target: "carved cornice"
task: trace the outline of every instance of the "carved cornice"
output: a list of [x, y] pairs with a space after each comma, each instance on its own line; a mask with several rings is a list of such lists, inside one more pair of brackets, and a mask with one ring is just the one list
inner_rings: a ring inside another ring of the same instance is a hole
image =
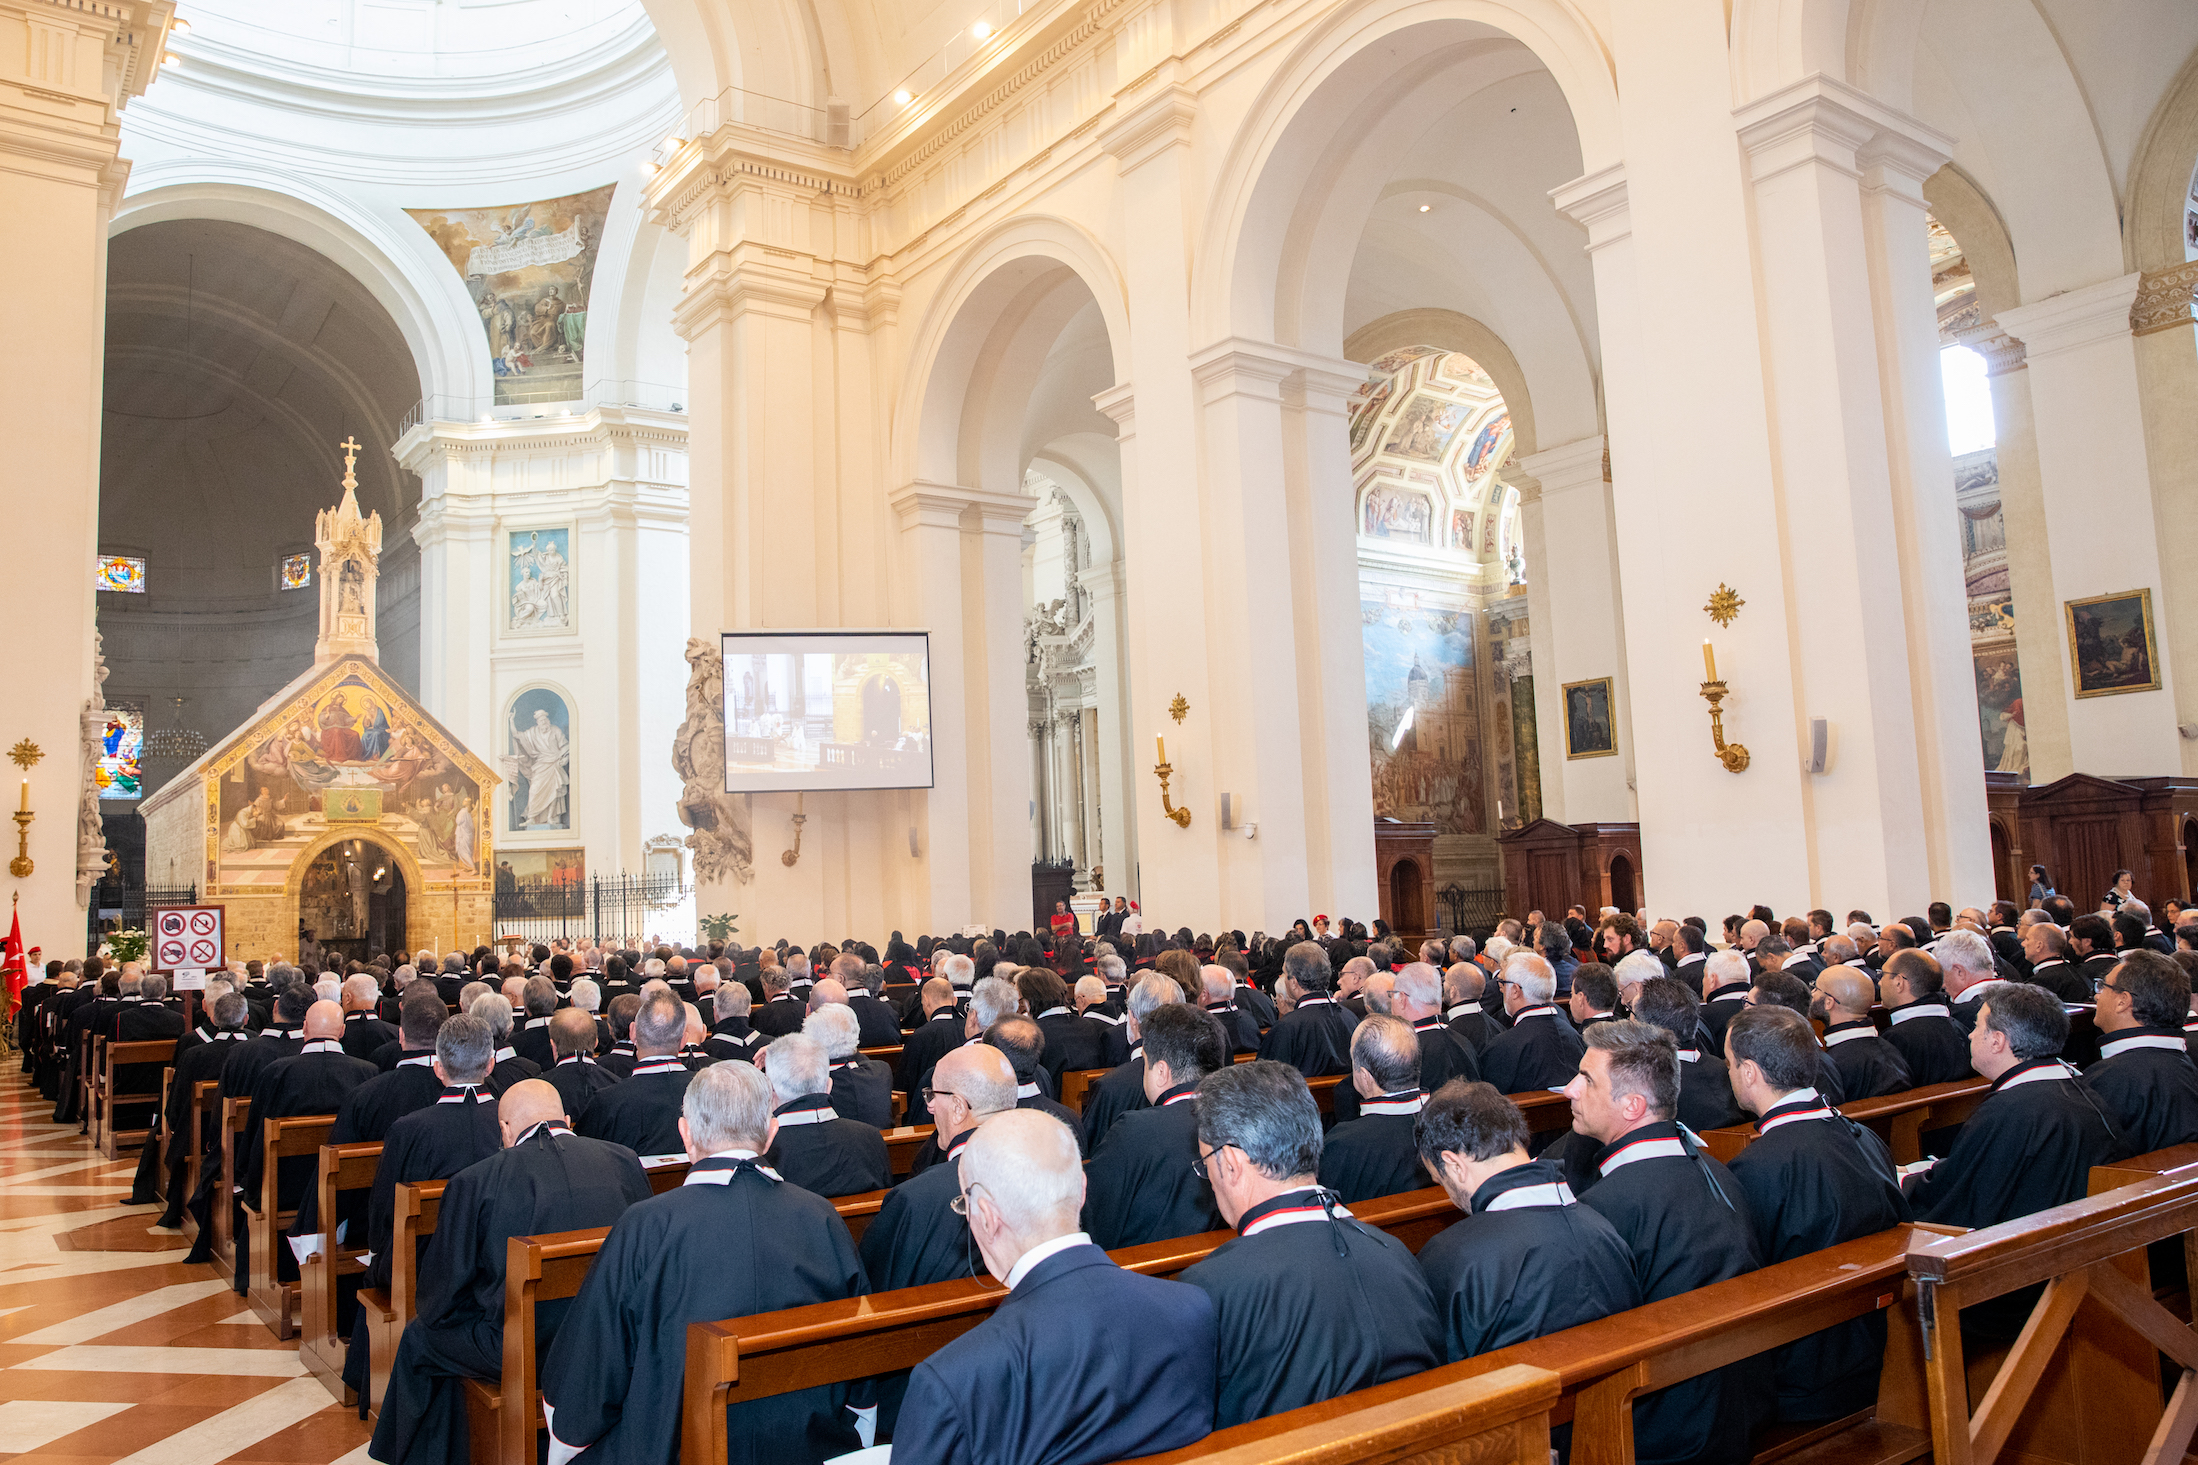
[[2194, 321], [2194, 304], [2198, 304], [2198, 259], [2165, 270], [2142, 274], [2130, 315], [2132, 333], [2139, 336], [2189, 326]]
[[1986, 361], [1988, 378], [2026, 369], [2026, 350], [2023, 342], [1988, 324], [1979, 331], [1965, 334], [1961, 339], [1961, 343], [1978, 352]]

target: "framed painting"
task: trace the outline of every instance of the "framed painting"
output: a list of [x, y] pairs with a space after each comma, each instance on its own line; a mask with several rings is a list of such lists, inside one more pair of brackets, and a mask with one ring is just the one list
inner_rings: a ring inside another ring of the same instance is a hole
[[1612, 708], [1613, 679], [1607, 677], [1564, 684], [1561, 689], [1568, 760], [1616, 755], [1615, 724]]
[[2161, 682], [2149, 589], [2140, 589], [2064, 602], [2076, 698], [2158, 690]]

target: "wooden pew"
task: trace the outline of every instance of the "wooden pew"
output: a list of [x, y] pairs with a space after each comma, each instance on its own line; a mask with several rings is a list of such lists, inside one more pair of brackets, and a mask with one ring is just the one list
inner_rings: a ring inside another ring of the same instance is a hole
[[161, 1102], [158, 1094], [121, 1094], [117, 1088], [117, 1069], [165, 1062], [174, 1055], [175, 1039], [133, 1042], [103, 1042], [100, 1046], [102, 1071], [99, 1076], [99, 1109], [95, 1112], [94, 1128], [100, 1153], [109, 1160], [118, 1159], [118, 1151], [131, 1144], [141, 1145], [149, 1132], [149, 1124], [126, 1130], [119, 1129], [121, 1107], [127, 1105], [133, 1109]]
[[101, 1062], [106, 1039], [102, 1033], [86, 1033], [83, 1040], [77, 1080], [80, 1123], [80, 1133], [90, 1134], [96, 1146], [98, 1133], [99, 1103], [103, 1096]]
[[1378, 1462], [1484, 1462], [1488, 1465], [1545, 1465], [1554, 1458], [1550, 1445], [1550, 1413], [1561, 1395], [1561, 1379], [1549, 1370], [1514, 1365], [1489, 1374], [1414, 1391], [1398, 1399], [1369, 1402], [1354, 1394], [1291, 1412], [1289, 1429], [1241, 1443], [1224, 1443], [1235, 1431], [1225, 1431], [1184, 1450], [1148, 1460], [1198, 1460], [1208, 1465], [1266, 1465], [1277, 1460], [1301, 1465], [1374, 1465]]
[[[160, 1144], [160, 1157], [155, 1163], [154, 1182], [155, 1193], [165, 1201], [169, 1199], [167, 1152], [169, 1137], [163, 1134]], [[156, 1116], [156, 1125], [165, 1123], [175, 1079], [175, 1071], [172, 1065], [163, 1067], [159, 1101], [159, 1110]]]
[[[778, 1395], [821, 1384], [849, 1382], [907, 1368], [982, 1322], [1007, 1293], [990, 1277], [942, 1283], [726, 1321], [694, 1323], [688, 1329], [682, 1465], [715, 1465], [727, 1458], [726, 1407], [732, 1403]], [[1355, 1204], [1352, 1208], [1359, 1220], [1394, 1234], [1414, 1250], [1459, 1217], [1443, 1190], [1432, 1188]], [[1169, 1278], [1204, 1259], [1236, 1233], [1219, 1231], [1120, 1250], [1111, 1255], [1126, 1269]]]
[[274, 1118], [264, 1122], [261, 1142], [263, 1166], [257, 1210], [248, 1209], [249, 1263], [249, 1304], [280, 1341], [294, 1337], [300, 1315], [301, 1283], [279, 1281], [279, 1250], [288, 1251], [285, 1231], [296, 1216], [295, 1210], [279, 1210], [278, 1196], [279, 1160], [317, 1156], [333, 1127], [335, 1115]]
[[222, 1270], [233, 1275], [235, 1262], [234, 1226], [237, 1190], [236, 1150], [249, 1119], [251, 1100], [246, 1098], [217, 1099], [221, 1106], [221, 1157], [218, 1186], [210, 1207], [215, 1230], [214, 1255]]
[[386, 1295], [378, 1289], [362, 1289], [358, 1299], [368, 1318], [370, 1394], [369, 1416], [376, 1419], [386, 1393], [397, 1347], [405, 1325], [417, 1312], [419, 1284], [417, 1260], [420, 1242], [434, 1233], [447, 1180], [395, 1185], [391, 1258], [391, 1285]]
[[892, 1173], [897, 1180], [912, 1173], [914, 1156], [934, 1134], [934, 1127], [927, 1125], [916, 1127], [898, 1127], [884, 1131]]
[[383, 1147], [380, 1142], [321, 1145], [316, 1182], [318, 1213], [323, 1227], [322, 1244], [300, 1263], [300, 1360], [342, 1404], [355, 1404], [355, 1394], [342, 1380], [347, 1339], [337, 1329], [340, 1279], [365, 1273], [363, 1235], [350, 1235], [340, 1244], [334, 1236], [342, 1193], [370, 1189]]
[[195, 1196], [203, 1176], [210, 1138], [220, 1121], [219, 1080], [201, 1080], [194, 1084], [189, 1115], [189, 1150], [186, 1163], [186, 1197]]
[[[1907, 1255], [1908, 1273], [1919, 1289], [1931, 1434], [1940, 1465], [1985, 1465], [2004, 1454], [2027, 1461], [2181, 1461], [2198, 1427], [2198, 1335], [2151, 1295], [2144, 1265], [2146, 1248], [2198, 1228], [2198, 1168], [2180, 1165], [2069, 1204], [1955, 1238], [1916, 1238]], [[2041, 1283], [2044, 1287], [2018, 1340], [2005, 1353], [1964, 1340], [1962, 1310]], [[2180, 1382], [2163, 1411], [2159, 1359], [2164, 1353]]]
[[[1912, 1164], [1923, 1158], [1920, 1140], [1924, 1132], [1964, 1123], [1991, 1092], [1991, 1081], [1977, 1076], [1949, 1083], [1924, 1087], [1875, 1098], [1859, 1100], [1840, 1106], [1840, 1112], [1875, 1132], [1887, 1142], [1896, 1165]], [[1705, 1132], [1701, 1137], [1705, 1151], [1722, 1162], [1730, 1162], [1757, 1136], [1753, 1124], [1744, 1124]]]
[[1081, 1114], [1088, 1090], [1112, 1070], [1104, 1068], [1063, 1071], [1059, 1103]]

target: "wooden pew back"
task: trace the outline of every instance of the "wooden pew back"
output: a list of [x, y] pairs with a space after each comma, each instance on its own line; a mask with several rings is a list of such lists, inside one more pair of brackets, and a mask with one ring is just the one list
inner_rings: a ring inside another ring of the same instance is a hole
[[279, 1339], [286, 1341], [295, 1335], [300, 1312], [301, 1284], [280, 1281], [279, 1257], [289, 1247], [285, 1234], [297, 1211], [279, 1208], [279, 1172], [282, 1159], [316, 1157], [334, 1127], [335, 1115], [276, 1117], [263, 1123], [261, 1142], [263, 1166], [257, 1210], [247, 1213], [250, 1230], [248, 1302]]
[[1286, 1430], [1237, 1443], [1225, 1443], [1235, 1431], [1224, 1431], [1184, 1450], [1147, 1458], [1147, 1462], [1196, 1460], [1208, 1465], [1266, 1465], [1279, 1460], [1295, 1465], [1385, 1465], [1389, 1462], [1483, 1462], [1487, 1465], [1546, 1465], [1551, 1459], [1550, 1416], [1561, 1395], [1561, 1379], [1549, 1370], [1515, 1365], [1479, 1377], [1419, 1389], [1398, 1398], [1369, 1402], [1356, 1393], [1279, 1416], [1292, 1422]]
[[[1839, 1105], [1839, 1111], [1878, 1134], [1889, 1145], [1895, 1164], [1911, 1164], [1921, 1159], [1921, 1134], [1965, 1122], [1991, 1092], [1991, 1081], [1976, 1076], [1967, 1079]], [[1704, 1149], [1719, 1161], [1728, 1163], [1757, 1138], [1753, 1124], [1744, 1124], [1705, 1132], [1701, 1137]]]
[[321, 1227], [321, 1243], [300, 1263], [300, 1360], [344, 1404], [356, 1402], [354, 1393], [342, 1380], [346, 1341], [337, 1330], [340, 1279], [366, 1272], [363, 1229], [338, 1243], [335, 1234], [343, 1194], [370, 1189], [383, 1147], [380, 1142], [321, 1145], [315, 1187]]
[[215, 1231], [214, 1252], [222, 1268], [233, 1274], [234, 1267], [237, 1160], [236, 1151], [249, 1118], [251, 1105], [250, 1097], [221, 1099], [216, 1096], [221, 1108], [221, 1156], [218, 1188], [211, 1207]]
[[159, 1096], [151, 1093], [127, 1093], [118, 1087], [118, 1070], [164, 1063], [174, 1055], [175, 1041], [169, 1039], [123, 1043], [102, 1041], [100, 1049], [102, 1071], [99, 1078], [99, 1105], [93, 1122], [100, 1151], [108, 1159], [116, 1159], [122, 1146], [142, 1142], [151, 1126], [142, 1124], [126, 1131], [119, 1129], [122, 1108], [134, 1110], [159, 1104]]

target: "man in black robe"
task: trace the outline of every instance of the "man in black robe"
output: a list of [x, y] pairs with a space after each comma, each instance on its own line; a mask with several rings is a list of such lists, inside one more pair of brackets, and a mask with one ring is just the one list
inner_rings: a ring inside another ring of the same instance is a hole
[[[364, 1219], [365, 1246], [370, 1256], [361, 1286], [386, 1292], [392, 1284], [396, 1186], [449, 1178], [502, 1149], [494, 1098], [485, 1087], [494, 1049], [488, 1027], [462, 1013], [442, 1021], [423, 1060], [406, 1058], [398, 1071], [409, 1074], [425, 1073], [435, 1084], [435, 1094], [426, 1105], [395, 1120], [384, 1135]], [[358, 1395], [362, 1419], [370, 1406], [369, 1336], [363, 1314], [355, 1319], [346, 1354], [344, 1379]], [[433, 988], [419, 983], [418, 997], [409, 994], [404, 1017], [410, 1021], [417, 1006], [447, 1012]]]
[[[1761, 1263], [1743, 1192], [1730, 1172], [1687, 1139], [1675, 1120], [1680, 1082], [1676, 1043], [1664, 1028], [1636, 1020], [1599, 1025], [1590, 1031], [1579, 1072], [1567, 1088], [1576, 1132], [1598, 1143], [1592, 1185], [1579, 1198], [1604, 1216], [1633, 1252], [1635, 1277], [1644, 1303], [1659, 1301], [1755, 1270]], [[1667, 1465], [1704, 1458], [1747, 1460], [1752, 1391], [1743, 1363], [1641, 1396], [1634, 1403], [1635, 1458], [1642, 1465]]]
[[686, 1005], [668, 990], [652, 990], [643, 998], [632, 1024], [638, 1058], [630, 1076], [596, 1096], [575, 1128], [584, 1137], [623, 1145], [642, 1158], [683, 1154], [677, 1130], [684, 1092], [692, 1075], [677, 1057], [687, 1022]]
[[[423, 1260], [418, 1315], [405, 1327], [368, 1454], [384, 1465], [465, 1465], [469, 1458], [467, 1420], [460, 1378], [500, 1378], [507, 1246], [509, 1238], [612, 1225], [631, 1204], [649, 1199], [652, 1191], [635, 1155], [619, 1146], [576, 1137], [565, 1124], [555, 1089], [536, 1079], [512, 1085], [497, 1106], [504, 1149], [454, 1175], [444, 1193], [436, 1230]], [[549, 1302], [536, 1307], [537, 1358], [548, 1356], [570, 1302]]]
[[1209, 965], [1201, 969], [1201, 1006], [1221, 1024], [1230, 1044], [1232, 1054], [1257, 1053], [1262, 1034], [1256, 1017], [1235, 1000], [1235, 977], [1226, 967]]
[[1315, 1178], [1322, 1161], [1322, 1118], [1301, 1074], [1285, 1064], [1226, 1064], [1200, 1081], [1197, 1138], [1217, 1208], [1238, 1234], [1179, 1278], [1204, 1290], [1214, 1303], [1218, 1336], [1216, 1428], [1226, 1428], [1426, 1370], [1442, 1360], [1441, 1330], [1427, 1284], [1410, 1250], [1393, 1236], [1364, 1226]]
[[[882, 1131], [893, 1126], [892, 1109], [893, 1075], [889, 1066], [859, 1052], [859, 1020], [845, 1001], [819, 1000], [804, 1024], [803, 1033], [816, 1039], [826, 1051], [833, 1109], [843, 1118], [855, 1120]], [[839, 990], [836, 978], [814, 984], [813, 993]]]
[[976, 1275], [979, 1270], [966, 1219], [951, 1209], [960, 1192], [958, 1156], [980, 1126], [996, 1115], [1016, 1110], [1016, 1078], [1004, 1054], [988, 1043], [961, 1047], [942, 1057], [934, 1071], [931, 1108], [940, 1138], [942, 1160], [895, 1185], [861, 1239], [860, 1254], [873, 1290], [886, 1291]]
[[1149, 973], [1136, 981], [1127, 996], [1124, 1028], [1128, 1057], [1087, 1090], [1081, 1110], [1084, 1152], [1095, 1155], [1112, 1125], [1124, 1115], [1150, 1107], [1144, 1085], [1143, 1043], [1140, 1026], [1158, 1007], [1183, 1002], [1182, 990], [1171, 978]]
[[1452, 1032], [1471, 1047], [1477, 1058], [1503, 1029], [1484, 1009], [1486, 977], [1480, 967], [1470, 960], [1456, 962], [1448, 968], [1445, 977], [1445, 1019]]
[[1299, 942], [1285, 953], [1283, 979], [1295, 1003], [1291, 1012], [1279, 1018], [1265, 1036], [1258, 1051], [1260, 1058], [1287, 1063], [1309, 1078], [1349, 1072], [1350, 1037], [1357, 1020], [1330, 995], [1331, 969], [1327, 953], [1315, 942]]
[[984, 1044], [995, 1048], [1006, 1057], [1017, 1082], [1015, 1107], [1047, 1113], [1069, 1127], [1077, 1136], [1080, 1150], [1083, 1142], [1080, 1116], [1045, 1092], [1042, 1065], [1045, 1039], [1043, 1033], [1032, 1019], [1018, 1015], [999, 1019], [983, 1035]]
[[1585, 1044], [1555, 1003], [1556, 979], [1546, 960], [1530, 952], [1516, 951], [1506, 956], [1499, 984], [1511, 1026], [1489, 1043], [1479, 1056], [1480, 1076], [1504, 1094], [1562, 1089], [1576, 1072]]
[[1979, 1229], [2085, 1197], [2091, 1167], [2132, 1153], [2119, 1129], [2059, 1056], [2067, 1039], [2069, 1020], [2060, 1000], [2040, 987], [2009, 984], [1995, 987], [1984, 1000], [1969, 1046], [1975, 1072], [1994, 1082], [1990, 1094], [1961, 1127], [1947, 1155], [1904, 1179], [1904, 1189], [1919, 1221]]
[[1569, 1328], [1640, 1305], [1631, 1249], [1597, 1210], [1579, 1204], [1555, 1162], [1529, 1158], [1530, 1130], [1517, 1105], [1486, 1083], [1452, 1082], [1430, 1098], [1417, 1125], [1421, 1159], [1465, 1217], [1426, 1243], [1417, 1257], [1443, 1328], [1445, 1361], [1454, 1362]]
[[1083, 1228], [1098, 1246], [1108, 1250], [1219, 1229], [1221, 1222], [1208, 1181], [1199, 1173], [1197, 1087], [1204, 1076], [1229, 1063], [1225, 1038], [1218, 1024], [1200, 1009], [1180, 1002], [1158, 1007], [1142, 1023], [1145, 1095], [1153, 1108], [1123, 1116], [1113, 1123], [1090, 1159]]
[[901, 1044], [902, 1037], [897, 1016], [891, 1004], [881, 996], [886, 977], [883, 968], [845, 955], [834, 962], [834, 974], [847, 990], [847, 1006], [857, 1015], [861, 1048], [889, 1047]]
[[[251, 1111], [239, 1139], [236, 1169], [240, 1200], [247, 1210], [258, 1213], [263, 1201], [265, 1123], [272, 1119], [335, 1114], [352, 1091], [379, 1074], [372, 1063], [342, 1052], [343, 1014], [337, 1002], [315, 1002], [306, 1014], [303, 1031], [306, 1040], [299, 1055], [267, 1066], [253, 1082]], [[315, 1181], [318, 1157], [303, 1154], [278, 1161], [275, 1208], [296, 1211]], [[242, 1294], [249, 1289], [248, 1233], [240, 1230], [236, 1237], [236, 1290]], [[281, 1282], [297, 1279], [297, 1259], [289, 1247], [278, 1243], [274, 1273]]]
[[1360, 1023], [1352, 1038], [1352, 1086], [1359, 1101], [1356, 1118], [1337, 1123], [1328, 1134], [1319, 1160], [1319, 1183], [1349, 1203], [1426, 1187], [1428, 1179], [1420, 1164], [1415, 1129], [1423, 1104], [1420, 1039], [1400, 1018], [1374, 1013]]
[[[847, 1227], [828, 1202], [784, 1179], [759, 1159], [773, 1139], [769, 1083], [751, 1064], [714, 1065], [696, 1075], [684, 1094], [680, 1129], [692, 1166], [682, 1187], [629, 1208], [617, 1219], [554, 1344], [544, 1347], [540, 1377], [546, 1424], [554, 1446], [590, 1448], [592, 1459], [670, 1462], [679, 1452], [687, 1326], [694, 1322], [741, 1317], [864, 1295], [870, 1289]], [[822, 1386], [752, 1402], [727, 1407], [727, 1434], [735, 1465], [785, 1461], [816, 1462], [860, 1447], [842, 1386]], [[728, 1265], [728, 1244], [740, 1254]]]
[[1027, 1011], [1036, 1021], [1044, 1040], [1040, 1063], [1048, 1075], [1052, 1094], [1060, 1093], [1062, 1075], [1068, 1071], [1081, 1071], [1102, 1067], [1108, 1029], [1072, 1011], [1070, 990], [1060, 977], [1047, 970], [1033, 968], [1018, 975], [1017, 984]]
[[554, 1014], [547, 1030], [552, 1042], [552, 1065], [541, 1077], [558, 1091], [569, 1123], [579, 1123], [597, 1096], [620, 1081], [594, 1060], [593, 1053], [596, 1037], [595, 1024], [583, 1009], [569, 1008]]
[[924, 1124], [920, 1091], [927, 1075], [946, 1053], [965, 1042], [962, 1016], [956, 1007], [954, 989], [945, 979], [936, 977], [925, 982], [919, 992], [924, 1018], [905, 1038], [897, 1071], [897, 1085], [906, 1096], [905, 1123]]
[[[519, 1054], [511, 1044], [515, 1018], [512, 1003], [499, 992], [487, 992], [472, 999], [463, 1010], [489, 1024], [496, 1042], [495, 1063], [488, 1080], [491, 1092], [498, 1095], [518, 1082], [539, 1077], [542, 1068], [533, 1060]], [[682, 1009], [682, 1032], [684, 1028], [684, 1009]]]
[[841, 1117], [834, 1109], [828, 1061], [823, 1045], [809, 1035], [797, 1033], [774, 1039], [761, 1055], [761, 1065], [778, 1100], [773, 1113], [775, 1138], [765, 1158], [790, 1184], [829, 1198], [887, 1189], [892, 1183], [891, 1163], [882, 1133], [875, 1125]]
[[2189, 1008], [2191, 987], [2188, 975], [2173, 958], [2141, 947], [2127, 950], [2096, 993], [2096, 1020], [2102, 1057], [2086, 1070], [2081, 1081], [2101, 1103], [2136, 1152], [2147, 1153], [2198, 1141], [2198, 1067], [2192, 1064], [2183, 1027]]
[[1615, 1020], [1620, 1016], [1621, 996], [1616, 976], [1610, 967], [1600, 962], [1584, 962], [1572, 975], [1568, 1012], [1575, 1029], [1581, 1031], [1598, 1022]]
[[1823, 1042], [1840, 1074], [1843, 1093], [1849, 1102], [1899, 1093], [1915, 1086], [1902, 1052], [1880, 1035], [1869, 1012], [1876, 999], [1875, 984], [1860, 972], [1845, 968], [1822, 975], [1811, 1001], [1811, 1016], [1824, 1023]]
[[[1941, 991], [1944, 979], [1939, 960], [1921, 950], [1903, 950], [1889, 958], [1877, 985], [1890, 1021], [1884, 1039], [1899, 1052], [1908, 1069], [1913, 1088], [1965, 1080], [1973, 1076], [1967, 1035], [1953, 1022]], [[1942, 947], [1964, 933], [1951, 933]]]
[[[1808, 1021], [1784, 1008], [1758, 1005], [1738, 1014], [1726, 1029], [1727, 1060], [1737, 1098], [1756, 1119], [1757, 1138], [1729, 1165], [1744, 1194], [1763, 1264], [1775, 1264], [1892, 1228], [1911, 1219], [1888, 1147], [1877, 1135], [1839, 1114], [1814, 1088], [1819, 1050]], [[1778, 1424], [1819, 1423], [1867, 1410], [1875, 1404], [1886, 1339], [1886, 1316], [1880, 1311], [1829, 1328], [1777, 1349], [1772, 1359]], [[1821, 981], [1867, 983], [1859, 974], [1828, 973]]]
[[721, 981], [713, 996], [712, 1008], [713, 1024], [703, 1048], [714, 1062], [733, 1060], [752, 1062], [766, 1039], [750, 1027], [751, 995], [742, 983]]
[[611, 1039], [609, 1048], [598, 1055], [598, 1062], [617, 1079], [622, 1080], [630, 1076], [638, 1061], [632, 1033], [633, 1022], [642, 1002], [638, 994], [627, 992], [611, 999], [607, 1011], [606, 1022]]
[[[1782, 1006], [1804, 1018], [1809, 1018], [1813, 994], [1799, 979], [1776, 971], [1768, 971], [1756, 980], [1748, 995], [1747, 1004]], [[1820, 1046], [1815, 1086], [1830, 1105], [1837, 1107], [1849, 1100], [1840, 1070], [1827, 1051]]]
[[[441, 1001], [425, 986], [408, 998], [400, 1014], [400, 1041], [404, 1056], [388, 1071], [378, 1073], [352, 1089], [340, 1104], [327, 1143], [334, 1144], [382, 1142], [393, 1124], [403, 1116], [434, 1103], [443, 1088], [433, 1071], [435, 1036], [449, 1015]], [[297, 1237], [319, 1234], [318, 1183], [308, 1184], [289, 1234]], [[367, 1211], [366, 1198], [349, 1193], [337, 1223], [363, 1227]]]
[[551, 1019], [558, 1009], [559, 992], [556, 985], [548, 976], [536, 975], [527, 979], [522, 994], [524, 1012], [511, 1039], [511, 1045], [516, 1055], [533, 1062], [539, 1072], [548, 1070], [555, 1062], [554, 1047], [548, 1031]]
[[341, 989], [340, 998], [345, 1017], [341, 1046], [349, 1056], [371, 1060], [376, 1052], [386, 1044], [400, 1039], [400, 1029], [380, 1018], [381, 993], [378, 982], [371, 976], [361, 974], [345, 979]]
[[765, 968], [761, 974], [767, 1000], [750, 1014], [750, 1026], [770, 1039], [798, 1031], [806, 1013], [804, 999], [790, 993], [788, 973], [782, 968]]
[[[989, 1318], [930, 1356], [915, 1369], [893, 1434], [894, 1465], [936, 1465], [966, 1461], [1108, 1461], [1157, 1453], [1193, 1443], [1209, 1433], [1214, 1418], [1216, 1334], [1213, 1304], [1196, 1286], [1123, 1272], [1077, 1225], [1086, 1183], [1070, 1136], [1046, 1116], [1013, 1111], [988, 1120], [960, 1153], [961, 1200], [985, 1267], [1010, 1290]], [[1166, 1011], [1210, 1022], [1190, 1008], [1171, 1006]]]
[[1702, 1045], [1711, 1054], [1722, 1053], [1724, 1028], [1744, 1006], [1747, 995], [1755, 980], [1746, 956], [1736, 949], [1711, 954], [1693, 970], [1699, 979], [1700, 1017], [1706, 1036]]
[[[1449, 1029], [1442, 1016], [1442, 975], [1428, 963], [1410, 963], [1389, 974], [1377, 974], [1366, 983], [1369, 1003], [1378, 1003], [1375, 1015], [1391, 1015], [1411, 1025], [1419, 1048], [1418, 1088], [1429, 1093], [1455, 1078], [1479, 1081], [1476, 1051]], [[1361, 1093], [1354, 1083], [1338, 1085], [1331, 1094], [1331, 1123], [1339, 1126], [1354, 1121], [1360, 1114]]]
[[[176, 1060], [167, 1102], [155, 1132], [148, 1136], [146, 1156], [167, 1165], [168, 1180], [164, 1212], [154, 1224], [156, 1229], [179, 1229], [189, 1196], [186, 1192], [191, 1136], [191, 1109], [197, 1083], [218, 1080], [225, 1064], [250, 1038], [243, 1025], [249, 1010], [243, 998], [227, 990], [211, 1004], [211, 1024], [202, 1028], [205, 1038]], [[152, 1204], [152, 1177], [147, 1172], [148, 1159], [142, 1159], [130, 1203]]]

